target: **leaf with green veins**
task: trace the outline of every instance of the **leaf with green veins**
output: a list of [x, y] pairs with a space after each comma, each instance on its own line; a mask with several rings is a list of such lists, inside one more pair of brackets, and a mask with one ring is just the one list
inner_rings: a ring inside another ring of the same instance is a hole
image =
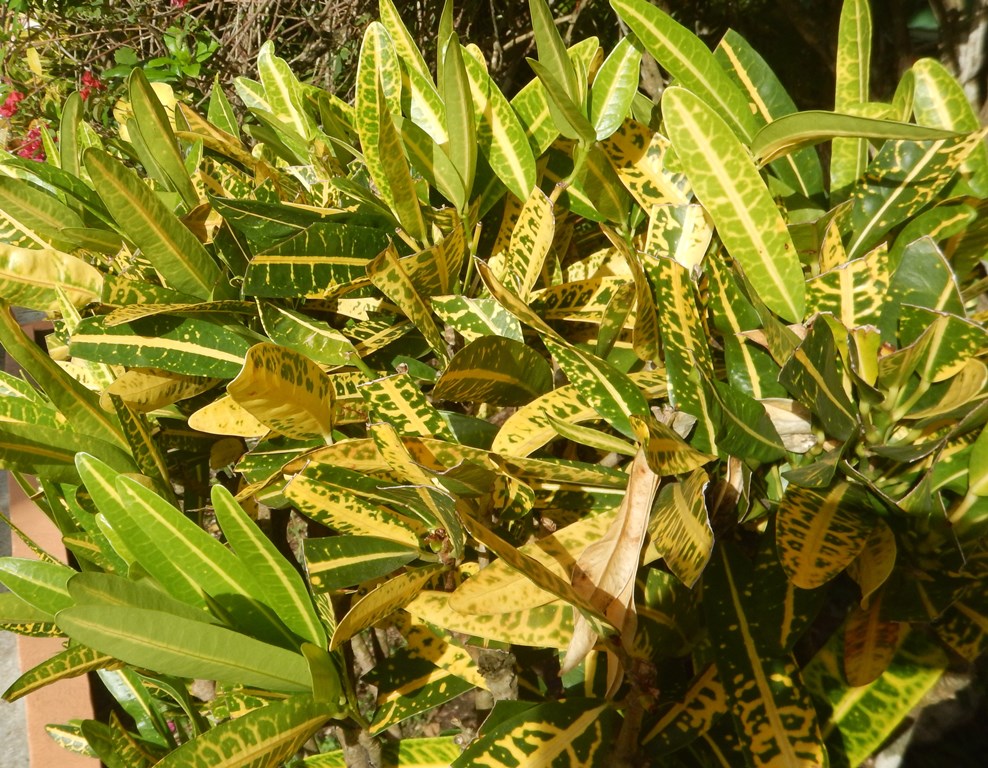
[[81, 308], [100, 299], [103, 288], [103, 277], [99, 271], [81, 259], [59, 250], [19, 248], [0, 243], [0, 293], [5, 301], [23, 307], [44, 311], [51, 311], [60, 309], [58, 291], [62, 291], [74, 307]]
[[869, 250], [896, 225], [916, 214], [930, 203], [955, 174], [976, 146], [982, 143], [985, 132], [978, 132], [955, 138], [919, 142], [903, 141], [888, 141], [869, 166], [869, 172], [854, 184], [849, 193], [852, 204], [849, 226], [851, 237], [846, 249], [850, 258], [856, 258]]
[[[740, 265], [749, 281], [768, 307], [788, 321], [799, 322], [804, 312], [803, 279], [798, 257], [784, 220], [746, 150], [719, 115], [695, 95], [681, 88], [666, 89], [663, 98], [663, 111], [670, 137], [698, 199], [706, 207], [728, 252]], [[717, 153], [710, 152], [710, 147], [717, 147]]]
[[[394, 47], [399, 60], [408, 68], [424, 78], [431, 78], [431, 73], [427, 64], [413, 37], [403, 22], [393, 0], [380, 0], [378, 10], [381, 22], [388, 33]], [[443, 45], [444, 50], [446, 40], [444, 38]]]
[[547, 338], [543, 341], [582, 399], [592, 406], [605, 421], [627, 437], [634, 437], [634, 432], [630, 420], [632, 416], [644, 417], [648, 415], [648, 404], [640, 389], [631, 379], [608, 363], [575, 347], [569, 347]]
[[707, 378], [712, 378], [712, 363], [693, 293], [693, 284], [686, 269], [669, 258], [645, 259], [645, 267], [652, 283], [660, 332], [662, 339], [670, 405], [694, 416], [700, 421], [693, 439], [697, 450], [713, 453], [716, 449], [716, 435], [720, 422], [720, 413], [703, 385], [699, 369], [704, 368]]
[[632, 416], [631, 422], [636, 437], [643, 446], [649, 465], [655, 473], [661, 476], [679, 475], [694, 471], [715, 458], [697, 451], [687, 443], [669, 426], [652, 418], [644, 419]]
[[332, 414], [335, 391], [326, 375], [317, 364], [304, 354], [267, 342], [252, 346], [247, 352], [242, 369], [226, 388], [230, 397], [262, 423], [279, 433], [299, 439], [320, 436], [328, 440], [332, 430]]
[[863, 487], [843, 482], [826, 489], [815, 489], [792, 485], [788, 487], [779, 506], [776, 537], [780, 560], [793, 584], [802, 589], [813, 589], [827, 583], [845, 569], [858, 556], [874, 525], [873, 517], [869, 512], [870, 502]]
[[596, 74], [590, 94], [590, 120], [596, 131], [597, 140], [605, 139], [612, 135], [628, 116], [632, 100], [638, 86], [641, 57], [641, 50], [632, 39], [625, 37], [615, 46]]
[[357, 601], [340, 621], [331, 639], [330, 650], [335, 650], [360, 631], [376, 623], [399, 609], [403, 608], [419, 594], [431, 580], [441, 573], [445, 566], [434, 564], [408, 570], [380, 584]]
[[527, 302], [542, 273], [546, 258], [550, 251], [555, 233], [555, 221], [552, 204], [544, 193], [537, 186], [531, 192], [520, 212], [506, 252], [493, 271], [500, 282], [510, 281], [519, 298]]
[[524, 87], [510, 102], [513, 110], [519, 119], [534, 157], [538, 158], [546, 152], [559, 135], [549, 109], [548, 98], [545, 87], [536, 77]]
[[949, 313], [937, 312], [920, 307], [904, 306], [901, 320], [902, 336], [911, 339], [918, 336], [925, 341], [924, 350], [916, 365], [916, 372], [924, 382], [933, 383], [944, 381], [956, 375], [966, 364], [968, 360], [982, 356], [988, 348], [988, 334], [983, 325], [966, 320]]
[[[913, 77], [913, 110], [917, 123], [943, 128], [964, 133], [975, 132], [981, 128], [980, 120], [974, 111], [962, 87], [942, 63], [930, 58], [923, 58], [916, 62], [910, 70]], [[988, 191], [988, 149], [981, 142], [971, 153], [961, 167], [976, 194], [983, 197]]]
[[444, 145], [449, 141], [446, 110], [439, 92], [429, 73], [423, 75], [414, 69], [408, 69], [407, 62], [403, 73], [408, 78], [402, 89], [402, 100], [403, 112], [415, 127], [437, 144]]
[[697, 469], [681, 482], [674, 482], [663, 486], [654, 503], [653, 518], [649, 525], [649, 540], [644, 557], [661, 556], [670, 570], [685, 586], [692, 588], [703, 572], [710, 558], [714, 543], [704, 496], [709, 480], [706, 472], [701, 469]]
[[210, 297], [220, 278], [220, 271], [212, 257], [202, 244], [135, 173], [106, 153], [95, 149], [87, 149], [83, 154], [84, 165], [105, 205], [125, 235], [138, 246], [169, 287], [202, 299]]
[[498, 336], [521, 342], [523, 338], [520, 323], [493, 299], [479, 299], [456, 295], [433, 297], [431, 301], [436, 314], [446, 323], [454, 328], [463, 338], [465, 342], [469, 343], [485, 336]]
[[[65, 230], [79, 229], [85, 226], [81, 217], [71, 208], [52, 195], [42, 191], [24, 180], [0, 175], [0, 218], [21, 232], [34, 243], [32, 247], [51, 248], [59, 250], [72, 250], [76, 245], [75, 239], [66, 234]], [[6, 242], [8, 246], [13, 245], [8, 235]]]
[[741, 681], [740, 686], [726, 685], [730, 712], [736, 721], [746, 759], [756, 766], [780, 765], [813, 767], [825, 764], [822, 740], [812, 702], [798, 675], [796, 664], [791, 656], [769, 653], [758, 636], [752, 631], [750, 615], [754, 608], [757, 585], [753, 582], [751, 565], [735, 544], [721, 543], [704, 572], [704, 608], [709, 618], [711, 638], [716, 650], [716, 663], [720, 680]]
[[[384, 201], [393, 209], [395, 201], [394, 192], [388, 184], [380, 148], [381, 131], [385, 120], [391, 121], [391, 114], [400, 114], [401, 73], [390, 37], [382, 24], [374, 22], [366, 27], [361, 45], [355, 84], [355, 126], [360, 139], [364, 162]], [[380, 106], [383, 97], [385, 107]]]
[[780, 372], [779, 380], [795, 398], [817, 415], [827, 434], [841, 440], [847, 440], [858, 427], [857, 411], [852, 404], [844, 388], [844, 373], [830, 327], [825, 322], [817, 321], [810, 328], [806, 337]]
[[425, 299], [416, 289], [409, 274], [405, 269], [393, 245], [389, 246], [367, 266], [367, 273], [373, 284], [396, 304], [415, 325], [425, 338], [435, 354], [443, 361], [449, 360], [446, 344], [432, 316], [431, 310]]
[[[733, 79], [747, 93], [748, 98], [761, 122], [769, 123], [796, 112], [796, 106], [770, 67], [748, 42], [733, 30], [729, 29], [724, 35], [714, 52], [715, 57]], [[773, 172], [794, 190], [805, 197], [812, 198], [824, 192], [823, 173], [819, 157], [815, 151], [804, 150], [788, 154], [778, 162], [772, 165]]]
[[402, 566], [420, 557], [422, 553], [417, 547], [413, 548], [391, 540], [370, 536], [349, 535], [318, 539], [306, 539], [303, 546], [305, 565], [309, 583], [314, 592], [326, 592], [357, 585], [391, 574]]
[[685, 746], [709, 730], [714, 723], [728, 711], [726, 691], [718, 676], [716, 664], [711, 663], [695, 676], [685, 693], [662, 711], [660, 718], [644, 737], [642, 744], [652, 744], [651, 749], [658, 749], [660, 754], [666, 754]]
[[[968, 204], [941, 204], [922, 212], [905, 224], [897, 234], [889, 253], [890, 268], [894, 270], [899, 266], [905, 248], [925, 236], [938, 243], [949, 239], [968, 230], [977, 220], [977, 210]], [[956, 266], [958, 260], [955, 254], [952, 260]], [[959, 272], [957, 265], [954, 270]]]
[[240, 559], [246, 565], [258, 582], [269, 603], [278, 607], [278, 615], [293, 631], [310, 642], [320, 646], [325, 646], [327, 639], [299, 574], [223, 486], [216, 485], [212, 487], [211, 498], [218, 523], [225, 537]]
[[[848, 0], [843, 4], [839, 23], [836, 66], [835, 111], [847, 113], [859, 108], [870, 101], [870, 76], [872, 33], [872, 22], [870, 6], [867, 0]], [[862, 139], [838, 139], [833, 142], [830, 167], [831, 185], [831, 204], [842, 202], [848, 195], [848, 190], [863, 175], [868, 161], [868, 143]]]
[[73, 645], [21, 674], [3, 693], [3, 699], [8, 702], [13, 702], [30, 693], [58, 681], [82, 675], [118, 663], [113, 657], [98, 652], [84, 645]]
[[526, 345], [508, 338], [493, 336], [483, 336], [471, 342], [456, 354], [440, 377], [433, 392], [434, 399], [458, 402], [480, 402], [506, 406], [524, 405], [552, 389], [552, 371], [543, 357]]
[[[361, 385], [358, 389], [367, 404], [370, 422], [385, 422], [400, 430], [403, 435], [412, 436], [427, 436], [448, 439], [452, 439], [452, 435], [446, 422], [440, 413], [421, 390], [407, 374], [397, 374], [392, 376], [379, 378]], [[433, 399], [442, 399], [436, 396], [433, 391]]]

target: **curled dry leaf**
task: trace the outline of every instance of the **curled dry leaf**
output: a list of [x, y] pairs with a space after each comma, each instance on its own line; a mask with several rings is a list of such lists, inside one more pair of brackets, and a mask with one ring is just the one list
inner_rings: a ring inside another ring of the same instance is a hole
[[[624, 643], [631, 643], [637, 624], [634, 599], [635, 574], [638, 568], [653, 501], [661, 478], [649, 467], [644, 450], [640, 449], [632, 462], [626, 493], [613, 523], [602, 538], [587, 547], [578, 559], [573, 572], [572, 582], [574, 589], [604, 615], [612, 626], [618, 630]], [[564, 672], [575, 668], [593, 647], [598, 636], [586, 619], [578, 611], [575, 615], [573, 638], [567, 650], [562, 667]]]

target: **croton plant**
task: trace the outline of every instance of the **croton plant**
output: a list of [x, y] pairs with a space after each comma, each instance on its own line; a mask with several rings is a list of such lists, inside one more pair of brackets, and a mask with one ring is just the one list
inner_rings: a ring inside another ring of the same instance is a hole
[[[260, 53], [257, 78], [233, 83], [249, 115], [242, 124], [218, 87], [204, 116], [158, 96], [136, 69], [116, 137], [102, 137], [82, 120], [80, 96], [70, 96], [44, 164], [7, 155], [0, 163], [0, 341], [27, 376], [0, 376], [0, 458], [60, 530], [71, 560], [0, 558], [0, 622], [6, 631], [65, 638], [65, 649], [12, 683], [5, 699], [93, 670], [120, 705], [107, 718], [50, 726], [56, 740], [113, 768], [196, 766], [858, 766], [883, 743], [951, 663], [980, 656], [988, 634], [988, 334], [983, 326], [988, 149], [961, 87], [936, 60], [916, 61], [888, 104], [869, 97], [870, 15], [867, 0], [845, 1], [837, 46], [835, 111], [799, 112], [761, 56], [730, 31], [713, 51], [647, 0], [610, 0], [628, 35], [607, 52], [593, 38], [565, 47], [545, 0], [530, 0], [538, 53], [531, 81], [510, 99], [489, 76], [481, 53], [457, 39], [447, 3], [432, 68], [415, 45], [391, 0], [363, 37], [353, 103], [299, 81], [269, 43]], [[10, 307], [44, 310], [54, 322], [46, 351], [25, 337]], [[641, 56], [654, 56], [670, 79], [657, 103], [638, 91]]]

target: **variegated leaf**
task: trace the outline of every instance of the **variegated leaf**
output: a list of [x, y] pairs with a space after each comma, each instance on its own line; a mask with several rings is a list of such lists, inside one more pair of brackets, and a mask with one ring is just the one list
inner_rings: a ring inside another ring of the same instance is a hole
[[515, 292], [523, 301], [527, 301], [541, 275], [546, 258], [551, 248], [555, 231], [555, 222], [552, 205], [546, 195], [538, 188], [533, 188], [522, 209], [512, 232], [511, 239], [503, 259], [492, 273], [501, 283], [510, 282]]
[[[870, 4], [865, 0], [850, 0], [843, 4], [839, 23], [836, 70], [835, 110], [841, 112], [852, 112], [870, 101], [870, 77], [872, 34], [872, 22]], [[862, 139], [838, 139], [833, 142], [830, 172], [831, 178], [831, 202], [836, 203], [846, 199], [847, 191], [864, 173], [868, 158], [866, 141]]]
[[437, 400], [448, 400], [454, 402], [478, 402], [506, 406], [524, 405], [552, 389], [552, 371], [543, 357], [522, 342], [498, 336], [483, 336], [471, 342], [456, 354], [438, 380], [432, 395]]
[[843, 482], [826, 489], [815, 489], [792, 485], [788, 487], [779, 506], [776, 538], [780, 560], [793, 583], [803, 589], [812, 589], [827, 583], [841, 572], [859, 555], [874, 525], [866, 492], [858, 486]]
[[899, 622], [883, 620], [881, 616], [881, 596], [871, 601], [867, 609], [856, 605], [849, 614], [844, 629], [843, 669], [849, 685], [853, 687], [859, 687], [871, 684], [883, 674], [893, 659], [905, 626]]
[[98, 669], [113, 665], [116, 661], [111, 657], [97, 652], [83, 645], [74, 645], [30, 669], [17, 678], [3, 693], [3, 700], [11, 702], [45, 686], [67, 678], [76, 677]]
[[652, 520], [649, 525], [649, 542], [644, 558], [662, 557], [671, 571], [688, 587], [692, 587], [699, 578], [711, 556], [714, 540], [704, 496], [708, 482], [707, 473], [698, 469], [693, 472], [683, 482], [675, 482], [664, 486], [656, 499]]
[[420, 550], [390, 540], [370, 536], [348, 535], [318, 539], [307, 539], [304, 543], [305, 564], [310, 586], [316, 592], [326, 592], [369, 582], [391, 573], [420, 556]]
[[712, 725], [728, 711], [727, 694], [719, 678], [716, 665], [711, 663], [695, 676], [684, 695], [663, 711], [660, 717], [643, 738], [643, 744], [652, 743], [654, 748], [665, 754], [688, 744], [709, 730]]
[[689, 183], [673, 162], [674, 156], [668, 139], [661, 134], [651, 132], [648, 127], [631, 119], [627, 119], [606, 139], [601, 141], [600, 145], [619, 178], [641, 207], [646, 211], [657, 205], [685, 205], [688, 201]]

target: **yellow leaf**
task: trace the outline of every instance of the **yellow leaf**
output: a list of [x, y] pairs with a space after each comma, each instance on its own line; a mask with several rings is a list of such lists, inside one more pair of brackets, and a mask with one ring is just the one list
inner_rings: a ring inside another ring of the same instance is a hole
[[189, 427], [198, 431], [213, 434], [246, 437], [262, 437], [269, 431], [267, 427], [229, 397], [221, 397], [192, 414], [188, 420]]

